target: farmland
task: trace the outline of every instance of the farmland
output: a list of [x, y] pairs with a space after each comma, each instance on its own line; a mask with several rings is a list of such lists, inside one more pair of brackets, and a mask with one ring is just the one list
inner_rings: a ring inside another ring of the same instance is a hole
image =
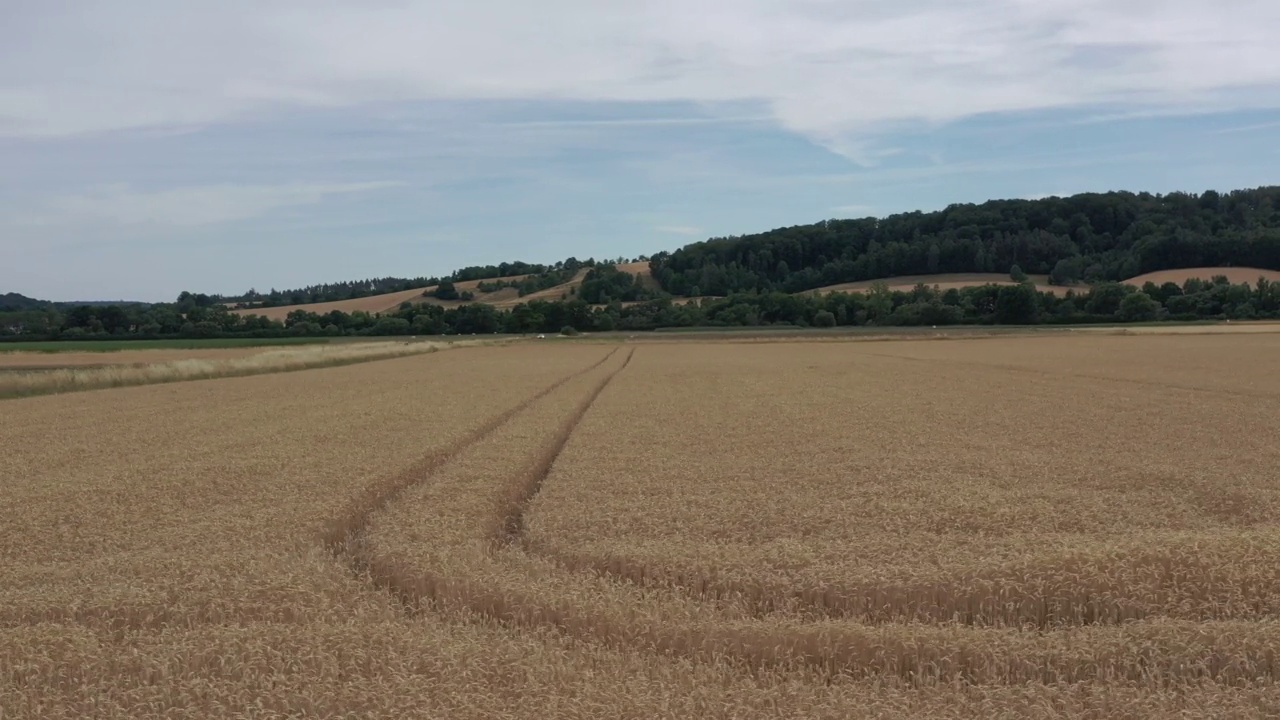
[[695, 336], [648, 341], [536, 342], [470, 347], [340, 367], [0, 401], [0, 435], [0, 717], [328, 717], [713, 718], [1272, 717], [1280, 712], [1280, 571], [1273, 560], [1280, 551], [1280, 380], [1272, 370], [1280, 333], [1141, 334], [1045, 333], [924, 339], [781, 338], [766, 342]]
[[170, 349], [111, 350], [99, 348], [85, 352], [12, 352], [0, 354], [0, 398], [22, 397], [46, 394], [292, 371], [362, 362], [431, 352], [457, 344], [475, 344], [482, 341], [401, 341], [384, 341], [331, 343], [290, 343], [278, 348], [266, 346], [192, 346]]

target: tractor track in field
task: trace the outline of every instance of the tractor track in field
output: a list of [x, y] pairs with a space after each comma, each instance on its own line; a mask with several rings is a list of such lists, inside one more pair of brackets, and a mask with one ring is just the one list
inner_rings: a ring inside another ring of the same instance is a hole
[[[551, 631], [575, 640], [703, 662], [729, 662], [748, 674], [806, 667], [828, 678], [889, 678], [914, 684], [961, 682], [974, 685], [1013, 684], [1028, 681], [1077, 682], [1102, 672], [1131, 672], [1129, 667], [1077, 663], [1057, 642], [1057, 627], [1027, 628], [969, 626], [956, 634], [955, 621], [916, 625], [901, 617], [846, 623], [804, 612], [776, 624], [767, 621], [770, 615], [797, 611], [793, 588], [769, 588], [783, 595], [756, 598], [758, 612], [723, 625], [703, 620], [633, 627], [607, 612], [544, 596], [545, 588], [524, 590], [518, 579], [501, 580], [495, 569], [522, 556], [549, 560], [565, 574], [585, 574], [710, 602], [741, 597], [715, 598], [720, 589], [734, 596], [739, 588], [707, 588], [704, 594], [695, 586], [572, 564], [529, 541], [525, 532], [525, 516], [580, 424], [606, 389], [630, 364], [634, 349], [616, 369], [603, 371], [568, 412], [561, 408], [537, 425], [538, 442], [490, 483], [476, 481], [476, 491], [493, 490], [493, 509], [475, 514], [474, 533], [450, 541], [456, 550], [441, 550], [436, 539], [424, 538], [421, 542], [437, 546], [433, 552], [463, 553], [444, 565], [415, 561], [392, 548], [376, 548], [364, 537], [372, 516], [460, 455], [575, 377], [588, 384], [583, 376], [616, 356], [616, 352], [487, 423], [397, 493], [388, 494], [362, 518], [358, 533], [344, 544], [353, 571], [370, 585], [393, 596], [407, 617], [434, 612], [449, 622], [500, 626], [515, 631]], [[1238, 682], [1238, 673], [1216, 655], [1192, 658], [1206, 663], [1183, 667], [1187, 661], [1159, 650], [1147, 660], [1154, 672], [1215, 683]], [[1031, 662], [1007, 660], [989, 651], [989, 641], [996, 647], [1022, 648], [1034, 656]], [[798, 604], [824, 605], [829, 598], [803, 597]], [[896, 627], [917, 627], [913, 634], [899, 636]], [[1110, 624], [1085, 615], [1083, 624]], [[496, 463], [504, 450], [490, 447]], [[567, 406], [573, 401], [566, 397], [557, 400]]]
[[[766, 585], [718, 577], [695, 569], [650, 564], [623, 556], [600, 557], [574, 554], [566, 549], [525, 543], [524, 551], [549, 560], [569, 572], [589, 572], [641, 588], [675, 593], [696, 601], [713, 603], [732, 601], [757, 620], [784, 613], [809, 621], [850, 621], [869, 626], [907, 623], [946, 624], [979, 628], [1023, 628], [1042, 632], [1092, 626], [1119, 626], [1133, 621], [1156, 619], [1212, 621], [1270, 621], [1277, 617], [1263, 588], [1231, 588], [1218, 599], [1222, 606], [1236, 605], [1233, 615], [1205, 615], [1202, 611], [1178, 615], [1148, 609], [1143, 603], [1143, 593], [1172, 591], [1185, 577], [1168, 573], [1159, 584], [1132, 590], [1118, 580], [1086, 597], [1072, 597], [1072, 588], [1053, 585], [1028, 589], [1028, 573], [970, 573], [930, 582], [887, 582], [882, 584], [801, 586], [782, 583]], [[1157, 571], [1167, 561], [1156, 556], [1144, 566]]]
[[[622, 364], [595, 383], [533, 457], [533, 461], [510, 476], [506, 486], [495, 488], [498, 498], [497, 511], [482, 533], [490, 553], [510, 545], [523, 550], [524, 515], [577, 427], [603, 391], [630, 363], [635, 351], [631, 349]], [[361, 531], [353, 541], [348, 541], [342, 546], [354, 573], [394, 596], [406, 612], [412, 615], [436, 604], [438, 596], [450, 585], [448, 581], [420, 569], [415, 572], [406, 571], [395, 564], [379, 560], [377, 552], [366, 543], [365, 534], [370, 518], [416, 484], [412, 483], [403, 487], [399, 493], [388, 497], [364, 518]], [[600, 362], [545, 391], [516, 409], [503, 414], [500, 422], [490, 422], [487, 432], [468, 443], [460, 443], [458, 449], [431, 468], [436, 470], [497, 430], [569, 380], [577, 379], [598, 368], [617, 354], [616, 350]], [[479, 615], [496, 617], [486, 609], [475, 609]], [[422, 478], [424, 482], [431, 475], [429, 470]], [[482, 592], [472, 587], [471, 593]]]
[[621, 366], [599, 381], [562, 425], [549, 446], [535, 464], [531, 466], [517, 484], [517, 495], [509, 505], [507, 512], [501, 523], [496, 539], [502, 545], [524, 545], [525, 527], [525, 514], [528, 507], [536, 497], [575, 430], [603, 391], [628, 367], [635, 353], [632, 348]]
[[591, 372], [604, 364], [619, 351], [615, 348], [599, 360], [583, 369], [572, 372], [505, 411], [491, 418], [474, 430], [450, 445], [428, 454], [402, 472], [366, 488], [349, 506], [346, 511], [328, 523], [321, 535], [322, 544], [336, 557], [342, 560], [356, 576], [366, 574], [367, 568], [363, 558], [365, 554], [357, 550], [365, 544], [365, 537], [371, 518], [417, 484], [426, 481], [438, 469], [460, 453], [491, 435], [515, 416], [568, 383]]

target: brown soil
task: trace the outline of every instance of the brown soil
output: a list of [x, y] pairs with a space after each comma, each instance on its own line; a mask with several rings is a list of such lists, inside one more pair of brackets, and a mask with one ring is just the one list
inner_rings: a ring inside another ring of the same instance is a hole
[[[950, 289], [960, 289], [990, 284], [1003, 286], [1014, 284], [1007, 273], [953, 273], [949, 274], [902, 276], [874, 280], [845, 283], [823, 287], [802, 294], [823, 294], [837, 292], [867, 292], [877, 283], [884, 283], [890, 290], [908, 292], [921, 283], [944, 291]], [[1028, 275], [1039, 291], [1063, 295], [1070, 289], [1079, 290], [1083, 289], [1050, 285], [1047, 275]]]
[[1127, 284], [1140, 287], [1148, 281], [1160, 285], [1169, 281], [1181, 286], [1188, 280], [1193, 278], [1208, 281], [1217, 276], [1225, 276], [1233, 284], [1247, 283], [1253, 286], [1261, 276], [1271, 281], [1280, 281], [1280, 271], [1251, 268], [1229, 267], [1202, 267], [1195, 268], [1158, 271], [1137, 276], [1124, 281]]

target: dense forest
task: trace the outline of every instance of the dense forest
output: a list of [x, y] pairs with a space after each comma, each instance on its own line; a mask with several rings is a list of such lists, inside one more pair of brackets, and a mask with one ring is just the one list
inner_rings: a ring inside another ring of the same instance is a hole
[[[1225, 193], [1151, 195], [1116, 193], [952, 206], [938, 212], [900, 214], [881, 219], [835, 220], [741, 237], [712, 239], [653, 257], [650, 264], [660, 289], [606, 262], [567, 260], [550, 265], [515, 263], [465, 268], [445, 278], [379, 279], [236, 297], [182, 293], [174, 304], [73, 304], [40, 302], [14, 294], [0, 296], [0, 339], [46, 339], [479, 334], [662, 329], [667, 327], [796, 325], [805, 326], [1093, 323], [1168, 320], [1280, 318], [1280, 286], [1267, 282], [1233, 285], [1224, 278], [1135, 288], [1115, 281], [1162, 269], [1240, 266], [1280, 269], [1280, 187]], [[284, 322], [232, 313], [224, 302], [248, 302], [265, 306], [330, 301], [434, 285], [436, 298], [467, 301], [454, 283], [484, 279], [480, 292], [515, 286], [522, 296], [566, 282], [583, 268], [589, 269], [574, 295], [565, 301], [530, 301], [507, 311], [477, 303], [451, 307], [405, 303], [396, 312], [382, 314], [292, 311]], [[1009, 272], [1015, 284], [940, 291], [922, 284], [909, 292], [894, 292], [881, 284], [864, 293], [799, 294], [826, 285], [896, 276], [960, 272]], [[1055, 285], [1088, 285], [1056, 296], [1025, 282], [1025, 272], [1047, 274]], [[720, 296], [690, 302], [678, 297]]]
[[1028, 273], [1049, 275], [1054, 283], [1118, 281], [1156, 270], [1206, 266], [1238, 266], [1280, 269], [1280, 186], [1224, 193], [1150, 195], [1118, 192], [1036, 200], [1003, 200], [974, 205], [953, 205], [939, 212], [899, 214], [880, 219], [834, 220], [740, 237], [713, 239], [654, 257], [650, 265], [663, 289], [676, 296], [728, 295], [739, 292], [796, 292], [842, 283], [905, 275], [1009, 271], [1015, 264]]

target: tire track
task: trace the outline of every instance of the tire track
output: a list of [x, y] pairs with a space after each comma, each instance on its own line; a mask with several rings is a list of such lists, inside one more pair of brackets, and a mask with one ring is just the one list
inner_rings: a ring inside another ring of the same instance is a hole
[[610, 353], [587, 367], [569, 374], [511, 408], [488, 420], [475, 430], [451, 444], [425, 456], [408, 469], [368, 487], [353, 500], [342, 514], [328, 522], [321, 535], [322, 542], [326, 549], [347, 564], [355, 575], [361, 575], [367, 569], [358, 548], [362, 546], [369, 523], [373, 515], [393, 502], [406, 491], [424, 480], [453, 457], [486, 438], [516, 415], [571, 381], [589, 373], [604, 364], [618, 352], [619, 348], [614, 348]]
[[[452, 486], [450, 463], [466, 463], [466, 452], [497, 453], [492, 462], [500, 468], [505, 461], [499, 448], [477, 447], [495, 435], [501, 436], [504, 428], [520, 414], [532, 412], [534, 401], [545, 398], [571, 380], [585, 380], [584, 376], [600, 368], [617, 354], [617, 349], [600, 362], [540, 393], [539, 396], [502, 415], [505, 422], [492, 422], [488, 432], [479, 434], [469, 443], [460, 443], [457, 451], [447, 456], [432, 469], [437, 481], [430, 490], [445, 494], [429, 502], [433, 510], [454, 518], [472, 516], [474, 535], [431, 537], [421, 541], [435, 548], [451, 547], [459, 553], [479, 552], [471, 562], [490, 562], [499, 550], [518, 541], [522, 531], [524, 513], [582, 418], [611, 381], [629, 365], [635, 350], [631, 350], [622, 364], [602, 376], [557, 424], [560, 418], [537, 425], [544, 430], [541, 443], [504, 473], [486, 500], [482, 481], [467, 490]], [[411, 482], [366, 515], [359, 535], [344, 545], [345, 555], [356, 574], [373, 585], [390, 593], [410, 616], [440, 606], [441, 597], [465, 597], [479, 617], [497, 617], [495, 612], [478, 598], [489, 595], [488, 589], [466, 577], [469, 573], [441, 572], [441, 568], [407, 565], [395, 553], [385, 554], [377, 546], [375, 529], [380, 515], [397, 510], [396, 501], [418, 484]], [[485, 507], [476, 514], [476, 505], [467, 502], [469, 496]]]
[[631, 349], [622, 365], [600, 381], [584, 399], [561, 427], [549, 447], [515, 487], [515, 495], [508, 500], [506, 513], [494, 534], [498, 544], [504, 546], [516, 544], [524, 545], [525, 527], [525, 514], [529, 506], [539, 492], [573, 433], [597, 399], [613, 380], [628, 367], [636, 350]]
[[[864, 624], [793, 617], [721, 617], [714, 603], [690, 603], [669, 590], [646, 597], [603, 573], [573, 572], [537, 557], [526, 549], [525, 516], [570, 439], [604, 390], [628, 365], [633, 353], [616, 369], [598, 369], [599, 378], [580, 378], [571, 395], [567, 390], [516, 421], [437, 472], [436, 479], [378, 516], [370, 527], [365, 580], [396, 598], [408, 616], [429, 612], [450, 623], [504, 628], [514, 632], [552, 632], [580, 642], [701, 663], [727, 663], [747, 674], [801, 671], [820, 681], [845, 678], [925, 685], [948, 683], [1014, 685], [1026, 682], [1078, 682], [1102, 675], [1136, 681], [1154, 673], [1171, 685], [1187, 682], [1233, 683], [1270, 661], [1268, 637], [1234, 639], [1229, 658], [1220, 646], [1187, 646], [1191, 623], [1158, 624], [1126, 634], [1107, 628], [1074, 628], [1065, 633], [907, 623]], [[1082, 657], [1074, 647], [1096, 636], [1109, 642], [1098, 657]], [[1249, 623], [1226, 623], [1239, 637]]]
[[[1151, 556], [1129, 570], [1141, 573], [1141, 582], [1132, 586], [1119, 576], [1096, 578], [1085, 593], [1071, 578], [1078, 577], [1079, 567], [1016, 568], [1003, 572], [959, 574], [949, 578], [917, 582], [902, 581], [854, 585], [832, 582], [811, 586], [752, 582], [716, 577], [713, 572], [650, 563], [622, 556], [599, 557], [527, 542], [525, 551], [553, 562], [568, 572], [588, 572], [646, 589], [668, 592], [706, 603], [733, 602], [758, 620], [783, 613], [807, 621], [853, 621], [865, 626], [910, 623], [995, 628], [1033, 628], [1039, 632], [1089, 626], [1119, 626], [1133, 621], [1156, 619], [1203, 621], [1268, 621], [1276, 618], [1273, 585], [1251, 583], [1224, 586], [1217, 594], [1202, 590], [1199, 607], [1179, 608], [1178, 588], [1187, 586], [1193, 577], [1206, 578], [1218, 571], [1213, 563], [1182, 562], [1175, 573], [1169, 557]], [[1206, 596], [1216, 601], [1219, 612], [1207, 606]]]

